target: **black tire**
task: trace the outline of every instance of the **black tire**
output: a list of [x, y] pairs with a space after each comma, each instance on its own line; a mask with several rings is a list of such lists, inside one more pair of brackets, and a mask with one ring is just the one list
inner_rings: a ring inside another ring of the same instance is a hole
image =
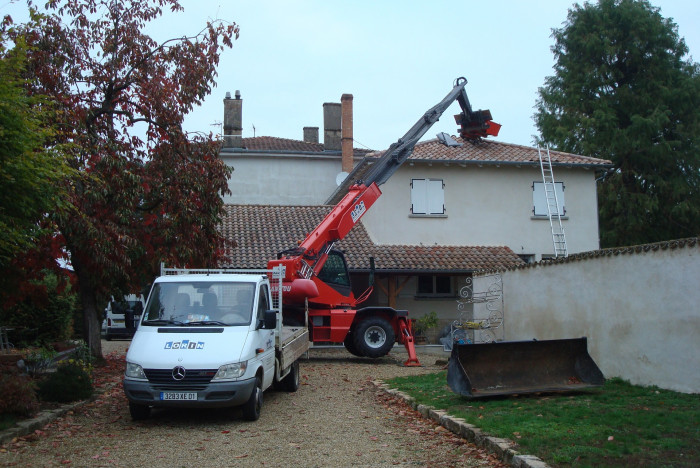
[[257, 375], [254, 388], [247, 402], [242, 406], [243, 414], [243, 418], [248, 421], [255, 421], [259, 419], [263, 403], [263, 394], [261, 378]]
[[300, 386], [299, 369], [299, 364], [298, 360], [291, 365], [291, 369], [288, 375], [281, 380], [279, 387], [282, 390], [288, 392], [296, 392]]
[[151, 408], [146, 405], [141, 405], [129, 402], [129, 409], [132, 419], [132, 420], [136, 421], [145, 420], [149, 418], [151, 413]]
[[386, 320], [380, 317], [371, 317], [362, 320], [357, 324], [353, 333], [355, 347], [358, 352], [367, 357], [374, 358], [385, 356], [394, 345], [395, 337], [394, 331], [390, 323]]
[[357, 348], [354, 341], [355, 337], [354, 332], [349, 332], [346, 336], [344, 343], [345, 348], [352, 354], [359, 357], [365, 357]]

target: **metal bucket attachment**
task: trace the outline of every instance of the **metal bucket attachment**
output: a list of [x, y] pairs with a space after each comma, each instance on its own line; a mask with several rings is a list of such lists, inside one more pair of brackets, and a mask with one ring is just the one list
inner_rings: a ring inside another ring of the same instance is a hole
[[587, 337], [576, 339], [563, 339], [559, 340], [502, 342], [471, 344], [454, 344], [449, 362], [447, 378], [448, 384], [455, 393], [472, 398], [545, 392], [570, 392], [603, 385], [604, 376], [587, 351]]

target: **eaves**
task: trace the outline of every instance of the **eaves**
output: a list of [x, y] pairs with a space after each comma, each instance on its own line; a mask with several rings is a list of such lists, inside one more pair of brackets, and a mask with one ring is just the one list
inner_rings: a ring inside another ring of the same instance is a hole
[[[257, 150], [237, 149], [233, 150], [229, 149], [223, 149], [220, 153], [220, 157], [237, 158], [241, 158], [253, 156], [260, 159], [268, 158], [273, 159], [283, 158], [287, 159], [302, 159], [331, 160], [338, 161], [341, 157], [341, 152], [337, 151], [312, 152], [296, 151], [292, 152], [283, 150]], [[354, 157], [354, 159], [362, 159], [359, 157]]]

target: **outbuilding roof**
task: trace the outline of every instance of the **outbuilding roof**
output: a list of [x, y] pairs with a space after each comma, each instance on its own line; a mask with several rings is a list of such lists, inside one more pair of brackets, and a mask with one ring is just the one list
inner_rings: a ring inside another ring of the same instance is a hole
[[[377, 271], [398, 272], [464, 273], [484, 269], [504, 269], [516, 267], [524, 262], [510, 249], [502, 246], [380, 245], [374, 244], [360, 221], [345, 239], [336, 244], [337, 249], [344, 251], [350, 270], [359, 271], [369, 271], [369, 257], [374, 257]], [[295, 247], [333, 208], [327, 205], [313, 206], [231, 205], [225, 206], [226, 213], [221, 226], [221, 232], [226, 238], [235, 242], [237, 246], [229, 249], [230, 263], [223, 267], [249, 269], [266, 268], [268, 260], [276, 258], [279, 252]]]

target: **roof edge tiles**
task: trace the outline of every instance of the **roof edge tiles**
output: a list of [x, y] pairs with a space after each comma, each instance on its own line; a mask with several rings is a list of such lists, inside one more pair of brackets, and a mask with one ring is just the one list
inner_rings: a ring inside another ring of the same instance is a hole
[[566, 257], [551, 258], [532, 263], [526, 263], [503, 269], [491, 269], [479, 271], [478, 274], [485, 274], [531, 268], [544, 267], [586, 260], [603, 257], [610, 257], [624, 255], [636, 255], [662, 250], [673, 250], [681, 248], [700, 248], [700, 237], [686, 238], [631, 246], [602, 249], [572, 254]]

